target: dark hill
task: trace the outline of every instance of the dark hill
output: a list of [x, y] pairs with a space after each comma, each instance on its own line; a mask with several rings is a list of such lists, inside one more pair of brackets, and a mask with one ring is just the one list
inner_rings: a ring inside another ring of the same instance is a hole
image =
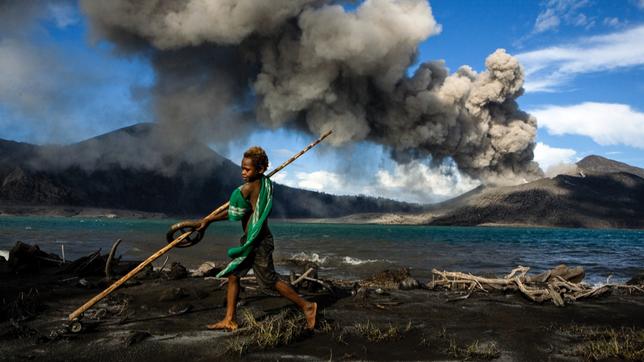
[[636, 167], [620, 162], [595, 155], [590, 155], [576, 163], [578, 169], [586, 173], [611, 173], [620, 172], [629, 173], [644, 178], [644, 169]]
[[473, 226], [478, 225], [521, 225], [600, 228], [644, 228], [644, 170], [619, 162], [596, 156], [588, 156], [577, 163], [577, 172], [571, 175], [558, 175], [553, 178], [544, 178], [520, 185], [498, 187], [482, 186], [458, 197], [429, 207], [424, 212], [418, 213], [385, 215], [381, 214], [365, 215], [352, 215], [342, 218], [343, 222], [411, 223], [416, 224]]
[[577, 163], [578, 175], [558, 175], [553, 178], [545, 178], [521, 185], [506, 187], [495, 187], [487, 188], [464, 199], [459, 199], [456, 206], [448, 201], [444, 206], [428, 219], [428, 223], [435, 225], [519, 224], [544, 226], [612, 228], [644, 228], [644, 170], [623, 163], [597, 156], [588, 156]]
[[[241, 183], [239, 166], [200, 143], [180, 144], [170, 144], [158, 135], [153, 124], [138, 124], [71, 145], [61, 146], [39, 146], [9, 141], [0, 140], [0, 211], [25, 206], [117, 209], [161, 213], [177, 216], [203, 216], [227, 200], [230, 192]], [[358, 196], [337, 196], [292, 188], [276, 184], [273, 217], [281, 218], [316, 217], [335, 217], [360, 212], [399, 212], [420, 211], [420, 206], [384, 199]]]
[[518, 186], [490, 188], [468, 200], [466, 205], [456, 208], [429, 220], [432, 225], [518, 224], [547, 226], [606, 228], [644, 228], [644, 179], [636, 175], [622, 172], [607, 173], [579, 176], [559, 175], [551, 179], [545, 178]]

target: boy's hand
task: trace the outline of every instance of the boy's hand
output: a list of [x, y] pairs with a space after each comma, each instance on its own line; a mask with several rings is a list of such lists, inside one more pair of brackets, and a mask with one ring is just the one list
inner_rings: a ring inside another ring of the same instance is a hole
[[209, 222], [204, 219], [198, 221], [195, 231], [199, 232], [204, 233], [208, 226], [209, 226], [210, 222]]
[[171, 226], [169, 231], [166, 234], [166, 240], [169, 244], [174, 241], [182, 235], [189, 232], [190, 234], [179, 243], [175, 245], [178, 247], [188, 247], [198, 243], [202, 239], [206, 229], [210, 223], [206, 218], [202, 220], [198, 220], [182, 221]]

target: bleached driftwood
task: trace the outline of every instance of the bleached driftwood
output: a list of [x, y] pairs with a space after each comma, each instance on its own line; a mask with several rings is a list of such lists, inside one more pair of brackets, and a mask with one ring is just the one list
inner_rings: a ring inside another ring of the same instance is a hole
[[105, 277], [107, 281], [111, 281], [111, 269], [114, 257], [115, 257], [116, 251], [119, 245], [122, 241], [122, 239], [117, 239], [113, 244], [111, 248], [110, 252], [106, 261], [105, 270]]
[[488, 278], [467, 273], [432, 270], [434, 277], [426, 286], [430, 289], [441, 287], [456, 290], [466, 290], [468, 294], [451, 300], [467, 299], [476, 290], [487, 292], [491, 290], [515, 290], [520, 292], [532, 301], [540, 303], [551, 301], [558, 306], [562, 306], [580, 299], [599, 296], [614, 289], [625, 289], [644, 293], [644, 289], [640, 286], [613, 284], [609, 284], [593, 287], [583, 283], [584, 272], [581, 267], [571, 268], [564, 265], [560, 265], [539, 275], [527, 275], [529, 267], [519, 266], [502, 278]]
[[309, 269], [296, 279], [291, 282], [291, 285], [296, 285], [306, 278], [307, 278], [310, 273], [314, 271], [314, 268], [309, 268]]

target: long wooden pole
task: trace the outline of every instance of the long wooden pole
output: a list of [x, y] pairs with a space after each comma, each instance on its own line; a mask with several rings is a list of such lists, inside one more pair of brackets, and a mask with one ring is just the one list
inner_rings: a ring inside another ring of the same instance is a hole
[[[73, 320], [79, 317], [84, 312], [124, 283], [140, 272], [144, 268], [158, 258], [167, 252], [186, 238], [191, 235], [193, 231], [189, 231], [184, 233], [149, 257], [128, 273], [100, 293], [95, 296], [73, 312], [68, 317], [69, 320]], [[272, 176], [294, 161], [309, 150], [318, 144], [332, 133], [331, 129], [318, 139], [312, 143], [278, 167], [269, 173], [266, 177], [271, 177]], [[226, 202], [208, 215], [209, 216], [213, 216], [227, 209], [230, 202]]]

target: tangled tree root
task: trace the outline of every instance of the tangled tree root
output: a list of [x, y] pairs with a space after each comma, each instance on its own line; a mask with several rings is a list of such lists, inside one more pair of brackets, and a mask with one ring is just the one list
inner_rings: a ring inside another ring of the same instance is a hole
[[456, 299], [467, 299], [474, 291], [488, 292], [492, 290], [514, 290], [520, 292], [532, 301], [540, 303], [551, 301], [558, 306], [563, 306], [580, 299], [600, 296], [613, 290], [622, 288], [632, 292], [644, 293], [644, 288], [641, 286], [617, 284], [606, 284], [594, 287], [582, 282], [585, 274], [582, 267], [570, 268], [564, 265], [559, 265], [553, 269], [537, 275], [527, 275], [529, 267], [519, 266], [502, 278], [488, 278], [460, 272], [452, 272], [432, 270], [434, 278], [427, 285], [428, 289], [444, 288], [455, 290], [467, 290], [467, 294]]

